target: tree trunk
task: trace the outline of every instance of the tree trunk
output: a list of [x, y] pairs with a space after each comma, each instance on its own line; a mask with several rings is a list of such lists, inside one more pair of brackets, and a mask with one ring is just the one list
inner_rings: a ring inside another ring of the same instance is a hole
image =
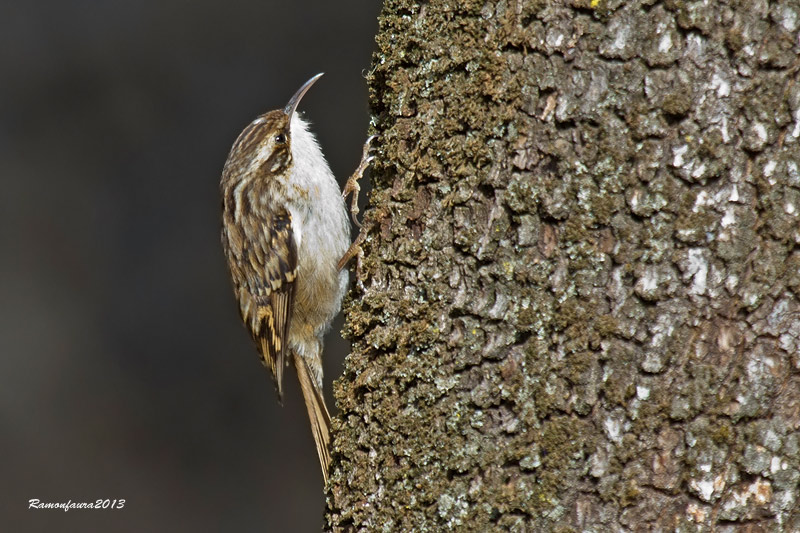
[[377, 52], [369, 80], [378, 147], [360, 283], [346, 307], [347, 331], [355, 343], [335, 392], [341, 413], [334, 422], [334, 465], [326, 518], [331, 531], [800, 531], [800, 87], [798, 83], [800, 8], [797, 1], [722, 2], [589, 0], [566, 2], [433, 0], [426, 2], [387, 0], [381, 17]]

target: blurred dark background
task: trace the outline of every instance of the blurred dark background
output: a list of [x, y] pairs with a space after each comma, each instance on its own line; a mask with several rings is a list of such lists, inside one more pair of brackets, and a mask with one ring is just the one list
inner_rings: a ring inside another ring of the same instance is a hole
[[[219, 243], [219, 175], [228, 150], [239, 131], [260, 112], [279, 107], [314, 73], [326, 72], [299, 106], [312, 123], [335, 174], [343, 182], [358, 162], [368, 123], [367, 92], [362, 72], [369, 68], [380, 3], [315, 1], [37, 0], [0, 3], [0, 424], [0, 528], [4, 531], [319, 531], [325, 502], [318, 462], [296, 379], [290, 370], [284, 408], [279, 406], [272, 382], [240, 322]], [[54, 502], [126, 499], [123, 510], [27, 510], [29, 499]], [[340, 339], [341, 318], [327, 339], [325, 372], [327, 397], [349, 345]]]

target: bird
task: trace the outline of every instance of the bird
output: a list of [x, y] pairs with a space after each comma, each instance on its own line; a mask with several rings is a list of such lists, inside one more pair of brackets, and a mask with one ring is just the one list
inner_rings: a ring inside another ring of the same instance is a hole
[[[356, 253], [350, 242], [351, 227], [344, 195], [357, 191], [357, 176], [350, 177], [343, 194], [308, 123], [297, 111], [301, 99], [323, 73], [319, 73], [303, 84], [284, 107], [261, 114], [245, 127], [233, 144], [223, 168], [220, 184], [222, 203], [222, 224], [221, 239], [241, 317], [251, 335], [263, 363], [270, 371], [282, 404], [284, 370], [291, 360], [296, 371], [307, 410], [325, 485], [330, 477], [330, 415], [323, 396], [322, 363], [323, 337], [340, 308], [348, 286], [348, 273], [343, 264]], [[371, 159], [368, 155], [369, 138], [358, 170], [361, 174]], [[354, 197], [351, 215], [354, 221], [357, 211]]]

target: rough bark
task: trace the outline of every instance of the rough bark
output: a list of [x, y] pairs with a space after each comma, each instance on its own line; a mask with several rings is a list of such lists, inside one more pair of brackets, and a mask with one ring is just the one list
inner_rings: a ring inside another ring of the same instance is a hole
[[326, 521], [331, 531], [800, 531], [800, 151], [800, 87], [798, 83], [800, 8], [797, 1], [531, 1], [387, 0], [381, 17], [377, 52], [369, 78], [375, 129], [381, 136], [366, 224], [369, 231], [361, 280], [346, 308], [347, 331], [355, 343], [335, 392], [341, 414], [334, 423], [334, 465]]

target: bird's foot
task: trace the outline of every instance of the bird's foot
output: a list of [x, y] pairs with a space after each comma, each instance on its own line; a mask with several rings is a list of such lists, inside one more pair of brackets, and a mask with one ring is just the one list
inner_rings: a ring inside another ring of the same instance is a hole
[[346, 199], [352, 193], [350, 208], [351, 217], [354, 223], [358, 228], [363, 229], [362, 225], [357, 218], [359, 211], [357, 203], [361, 187], [359, 181], [363, 176], [363, 174], [375, 156], [371, 154], [371, 143], [379, 136], [373, 135], [368, 138], [363, 146], [362, 157], [358, 166], [354, 172], [347, 181], [343, 190], [342, 197]]

